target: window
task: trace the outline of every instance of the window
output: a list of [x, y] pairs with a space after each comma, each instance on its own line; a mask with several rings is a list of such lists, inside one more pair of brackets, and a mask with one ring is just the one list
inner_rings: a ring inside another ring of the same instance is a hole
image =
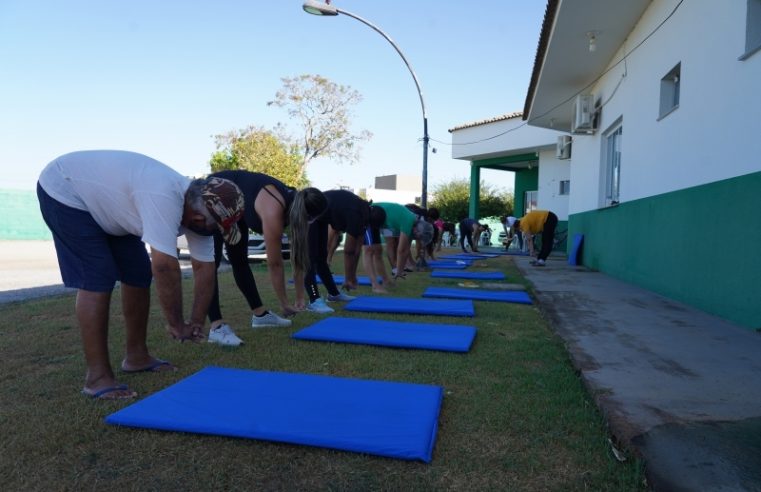
[[524, 195], [524, 206], [525, 210], [524, 213], [527, 213], [538, 208], [537, 202], [538, 196], [538, 191], [526, 191]]
[[681, 63], [679, 63], [666, 74], [661, 80], [660, 89], [660, 102], [659, 119], [664, 117], [679, 107], [681, 68]]
[[561, 180], [559, 183], [559, 195], [568, 195], [570, 192], [570, 180]]
[[605, 205], [611, 205], [618, 204], [620, 199], [620, 176], [621, 156], [622, 124], [618, 123], [614, 128], [607, 133], [604, 140], [605, 150], [606, 179], [605, 196]]
[[761, 48], [761, 0], [747, 0], [746, 31], [745, 53], [738, 59], [742, 60], [747, 59]]

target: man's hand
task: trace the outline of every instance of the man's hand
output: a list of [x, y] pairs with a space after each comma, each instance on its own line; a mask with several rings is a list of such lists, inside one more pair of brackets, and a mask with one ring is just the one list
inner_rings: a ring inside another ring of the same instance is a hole
[[202, 326], [193, 324], [184, 321], [180, 326], [167, 326], [167, 330], [172, 338], [181, 342], [188, 340], [189, 341], [197, 342], [204, 339], [205, 337]]
[[304, 310], [305, 308], [304, 306], [292, 305], [281, 305], [283, 316], [289, 318], [295, 316], [299, 312]]

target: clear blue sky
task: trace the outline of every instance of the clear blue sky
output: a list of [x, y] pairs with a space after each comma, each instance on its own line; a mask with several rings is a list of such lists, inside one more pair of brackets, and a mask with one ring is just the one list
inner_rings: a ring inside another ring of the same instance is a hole
[[[342, 184], [360, 188], [372, 185], [374, 176], [395, 173], [420, 175], [422, 168], [422, 110], [414, 83], [400, 56], [379, 34], [349, 16], [319, 17], [305, 14], [300, 0], [1, 0], [0, 7], [0, 188], [33, 189], [42, 167], [56, 156], [75, 150], [100, 148], [123, 149], [145, 153], [188, 175], [208, 171], [208, 159], [215, 149], [213, 135], [254, 124], [271, 128], [278, 121], [288, 124], [286, 112], [266, 105], [281, 85], [280, 78], [315, 73], [358, 90], [365, 99], [356, 109], [352, 127], [372, 131], [373, 139], [364, 145], [359, 163], [351, 166], [316, 159], [307, 172], [314, 185], [326, 189]], [[332, 4], [375, 23], [399, 45], [420, 80], [428, 115], [431, 143], [439, 152], [429, 154], [429, 191], [449, 179], [469, 177], [468, 162], [451, 159], [449, 127], [523, 109], [546, 2], [542, 0], [334, 0]], [[503, 189], [513, 184], [498, 174], [485, 176]]]

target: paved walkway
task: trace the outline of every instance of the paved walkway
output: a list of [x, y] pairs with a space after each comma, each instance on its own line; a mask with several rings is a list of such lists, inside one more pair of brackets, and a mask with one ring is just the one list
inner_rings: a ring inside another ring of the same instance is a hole
[[619, 446], [641, 456], [645, 460], [648, 484], [656, 490], [761, 490], [761, 334], [738, 326], [685, 305], [585, 268], [569, 266], [564, 258], [551, 258], [546, 267], [531, 267], [527, 257], [514, 257], [519, 269], [533, 285], [542, 309], [557, 333], [565, 342], [580, 376], [603, 413]]
[[[11, 302], [16, 302], [29, 299], [76, 292], [75, 290], [63, 287], [53, 241], [15, 240], [0, 240], [0, 304]], [[190, 262], [186, 259], [180, 259], [181, 267], [185, 276], [190, 275]], [[222, 264], [221, 271], [230, 267]]]

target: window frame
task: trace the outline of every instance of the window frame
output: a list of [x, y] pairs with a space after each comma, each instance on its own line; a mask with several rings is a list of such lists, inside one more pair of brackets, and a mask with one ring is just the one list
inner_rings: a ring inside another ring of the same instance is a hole
[[660, 97], [658, 122], [679, 108], [681, 87], [681, 62], [679, 62], [660, 80]]
[[617, 206], [620, 202], [621, 173], [623, 122], [621, 118], [612, 124], [609, 128], [603, 135], [602, 148], [604, 171], [603, 206]]
[[745, 41], [745, 52], [737, 60], [743, 61], [749, 58], [753, 55], [761, 50], [761, 0], [746, 0], [746, 18]]

